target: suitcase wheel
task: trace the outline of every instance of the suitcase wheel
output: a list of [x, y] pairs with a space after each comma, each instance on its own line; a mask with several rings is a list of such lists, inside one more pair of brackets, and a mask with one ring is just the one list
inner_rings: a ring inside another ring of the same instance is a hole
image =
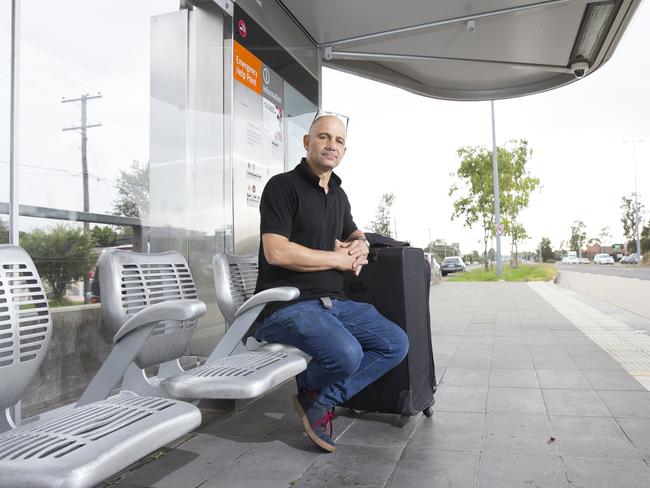
[[423, 412], [423, 414], [427, 417], [432, 417], [433, 415], [433, 411], [431, 407], [427, 407]]

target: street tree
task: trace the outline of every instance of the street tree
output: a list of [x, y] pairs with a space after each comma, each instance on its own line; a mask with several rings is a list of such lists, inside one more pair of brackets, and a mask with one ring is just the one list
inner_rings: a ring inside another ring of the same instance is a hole
[[71, 228], [65, 225], [58, 225], [46, 231], [39, 229], [21, 235], [21, 245], [32, 258], [40, 274], [50, 287], [52, 296], [55, 302], [60, 302], [65, 293], [66, 287], [69, 283], [81, 279], [91, 269], [93, 262], [91, 251], [92, 246], [90, 236], [78, 228]]
[[129, 217], [143, 217], [148, 210], [150, 198], [149, 187], [149, 177], [150, 167], [149, 162], [143, 165], [138, 161], [134, 160], [128, 170], [121, 170], [115, 184], [118, 196], [113, 202], [113, 206], [114, 214]]
[[553, 261], [554, 259], [554, 253], [552, 249], [550, 238], [543, 237], [541, 241], [541, 256], [542, 262]]
[[[495, 233], [493, 176], [492, 169], [492, 151], [480, 146], [458, 148], [457, 153], [461, 161], [458, 169], [450, 175], [458, 180], [449, 189], [449, 196], [454, 197], [452, 219], [460, 218], [464, 220], [463, 225], [470, 228], [477, 224], [483, 229], [484, 256], [487, 256], [488, 242]], [[515, 241], [524, 229], [518, 219], [520, 211], [528, 206], [530, 194], [541, 182], [527, 171], [526, 165], [532, 154], [526, 140], [517, 140], [508, 142], [507, 147], [497, 147], [497, 162], [499, 174], [499, 192], [502, 221], [506, 235], [512, 236], [512, 230], [516, 232]], [[484, 268], [488, 269], [488, 260], [486, 259]]]
[[571, 235], [569, 241], [570, 249], [577, 251], [579, 256], [581, 257], [581, 251], [584, 243], [586, 239], [586, 226], [583, 221], [579, 220], [575, 220], [571, 227]]
[[91, 241], [93, 246], [98, 247], [105, 247], [116, 246], [118, 241], [118, 233], [116, 232], [108, 226], [96, 226], [91, 229], [90, 234]]
[[511, 237], [511, 266], [517, 269], [518, 265], [518, 243], [530, 237], [527, 233], [526, 229], [521, 224], [513, 223], [515, 224], [510, 224], [509, 233]]
[[599, 239], [600, 239], [601, 247], [600, 252], [602, 252], [602, 246], [609, 246], [611, 243], [611, 239], [612, 235], [611, 232], [611, 228], [608, 226], [604, 226], [601, 230], [598, 235]]
[[621, 221], [623, 228], [623, 234], [627, 240], [628, 253], [630, 249], [630, 243], [636, 241], [637, 229], [637, 215], [643, 215], [644, 207], [640, 200], [640, 196], [633, 192], [629, 197], [625, 196], [622, 196], [620, 208], [622, 213], [621, 216]]
[[395, 199], [395, 195], [392, 193], [384, 193], [381, 198], [375, 217], [370, 226], [373, 232], [387, 236], [392, 237], [391, 228], [391, 209]]

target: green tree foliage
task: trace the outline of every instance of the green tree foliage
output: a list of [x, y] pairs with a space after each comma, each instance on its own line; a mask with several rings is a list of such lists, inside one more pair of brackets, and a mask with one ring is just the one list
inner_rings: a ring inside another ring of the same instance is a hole
[[395, 195], [392, 193], [386, 193], [382, 195], [374, 220], [371, 223], [370, 228], [376, 233], [387, 236], [392, 237], [391, 228], [391, 208], [395, 199]]
[[581, 251], [586, 239], [586, 226], [582, 220], [576, 220], [571, 227], [571, 235], [569, 241], [570, 250], [576, 250], [581, 256]]
[[550, 238], [543, 237], [541, 241], [541, 252], [542, 262], [552, 262], [555, 257], [554, 253], [552, 249]]
[[148, 210], [150, 197], [149, 190], [149, 177], [150, 167], [149, 163], [142, 165], [134, 159], [128, 171], [120, 170], [120, 174], [115, 185], [119, 196], [114, 200], [113, 205], [114, 214], [130, 217], [142, 217]]
[[637, 231], [637, 207], [634, 202], [638, 202], [638, 214], [642, 215], [644, 210], [644, 206], [640, 201], [640, 196], [633, 192], [629, 197], [622, 196], [620, 208], [622, 213], [621, 216], [621, 221], [623, 228], [623, 234], [628, 242], [628, 251], [631, 247], [633, 248], [636, 244], [629, 244], [635, 242]]
[[[457, 153], [461, 161], [458, 170], [451, 175], [459, 180], [450, 187], [449, 195], [456, 198], [453, 204], [454, 208], [451, 219], [462, 218], [465, 226], [470, 228], [478, 223], [483, 230], [484, 256], [487, 256], [487, 246], [489, 238], [495, 234], [493, 177], [492, 170], [492, 151], [480, 146], [468, 147], [458, 148]], [[508, 142], [507, 147], [497, 147], [497, 162], [499, 174], [499, 192], [502, 221], [505, 233], [513, 238], [516, 247], [518, 241], [524, 238], [525, 229], [518, 220], [520, 211], [528, 206], [530, 194], [540, 185], [539, 179], [531, 176], [526, 167], [527, 163], [532, 155], [532, 151], [525, 140], [517, 140]], [[485, 266], [487, 271], [488, 264], [486, 259]]]
[[4, 244], [9, 243], [9, 231], [7, 223], [4, 219], [0, 219], [0, 244]]
[[514, 269], [518, 267], [518, 243], [524, 240], [529, 238], [526, 229], [520, 224], [515, 222], [510, 224], [509, 233], [511, 237], [511, 265]]
[[32, 258], [42, 278], [49, 284], [53, 299], [60, 300], [64, 296], [66, 287], [70, 282], [81, 279], [90, 269], [93, 263], [91, 255], [91, 240], [89, 235], [85, 235], [81, 229], [71, 228], [64, 225], [58, 225], [46, 231], [38, 229], [21, 235], [21, 245]]
[[602, 228], [598, 235], [599, 241], [600, 239], [601, 246], [606, 246], [610, 245], [611, 241], [612, 234], [611, 233], [611, 228], [608, 226]]
[[93, 247], [107, 247], [116, 246], [118, 241], [118, 233], [114, 231], [111, 227], [107, 226], [102, 227], [100, 226], [94, 226], [90, 232], [90, 237]]

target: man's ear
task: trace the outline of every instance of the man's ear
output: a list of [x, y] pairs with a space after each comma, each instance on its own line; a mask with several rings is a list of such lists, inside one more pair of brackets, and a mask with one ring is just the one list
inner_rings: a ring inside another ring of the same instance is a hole
[[303, 137], [303, 143], [304, 149], [308, 151], [309, 149], [309, 145], [310, 139], [309, 134], [305, 134]]

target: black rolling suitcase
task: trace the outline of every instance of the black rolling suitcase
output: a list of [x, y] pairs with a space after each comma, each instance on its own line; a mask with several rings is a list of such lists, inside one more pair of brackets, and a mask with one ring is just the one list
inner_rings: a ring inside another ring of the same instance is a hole
[[404, 361], [344, 404], [348, 408], [409, 416], [422, 412], [430, 417], [436, 384], [431, 336], [429, 308], [430, 270], [422, 249], [410, 247], [388, 247], [384, 248], [371, 248], [368, 265], [363, 268], [360, 276], [356, 277], [351, 273], [345, 273], [344, 290], [348, 298], [355, 301], [372, 303], [381, 314], [404, 329], [409, 338], [409, 352]]

